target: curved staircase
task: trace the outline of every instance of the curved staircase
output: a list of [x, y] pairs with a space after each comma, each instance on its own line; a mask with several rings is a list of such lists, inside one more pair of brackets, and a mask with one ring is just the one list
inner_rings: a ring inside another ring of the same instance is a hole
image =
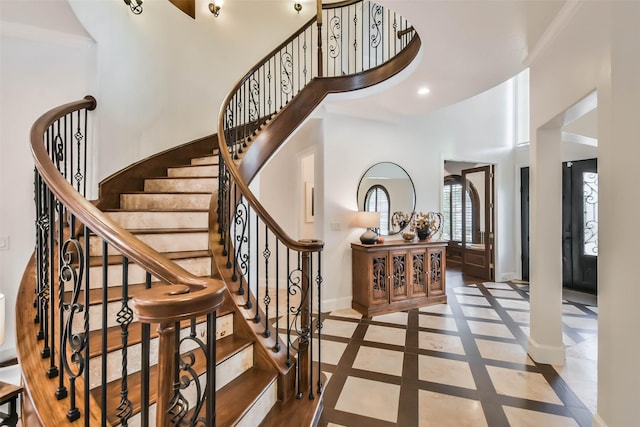
[[[93, 97], [61, 106], [42, 116], [32, 129], [32, 148], [36, 165], [37, 248], [24, 276], [18, 298], [18, 350], [26, 391], [24, 425], [209, 425], [314, 425], [321, 411], [324, 380], [321, 370], [322, 318], [322, 241], [294, 240], [269, 215], [247, 186], [267, 161], [328, 94], [364, 88], [387, 79], [405, 68], [416, 57], [421, 42], [406, 20], [371, 2], [347, 1], [325, 6], [322, 12], [263, 59], [239, 81], [220, 108], [219, 134], [160, 154], [122, 170], [100, 184], [100, 198], [94, 205], [81, 196], [87, 156], [88, 112], [97, 107]], [[368, 40], [376, 48], [353, 56], [351, 49]], [[323, 38], [328, 48], [323, 57], [321, 42], [317, 54], [306, 43]], [[341, 23], [341, 16], [361, 16], [355, 29]]]

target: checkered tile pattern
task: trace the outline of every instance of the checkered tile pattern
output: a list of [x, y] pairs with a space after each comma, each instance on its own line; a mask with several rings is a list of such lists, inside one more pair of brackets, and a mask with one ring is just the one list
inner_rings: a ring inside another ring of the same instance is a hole
[[537, 365], [526, 353], [529, 322], [528, 288], [525, 284], [476, 282], [466, 285], [458, 272], [448, 273], [447, 281], [455, 283], [448, 290], [448, 304], [435, 305], [407, 311], [365, 318], [352, 310], [341, 310], [326, 314], [323, 324], [323, 370], [330, 379], [324, 393], [324, 410], [319, 426], [439, 426], [591, 426], [596, 399], [597, 309], [594, 305], [565, 301], [563, 305], [564, 341], [567, 346], [567, 360], [565, 366]]

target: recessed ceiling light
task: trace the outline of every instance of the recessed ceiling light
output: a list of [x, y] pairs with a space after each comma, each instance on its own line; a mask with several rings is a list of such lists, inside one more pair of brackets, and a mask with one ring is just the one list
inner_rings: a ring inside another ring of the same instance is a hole
[[427, 87], [420, 87], [417, 93], [422, 96], [426, 95], [430, 93], [430, 89]]

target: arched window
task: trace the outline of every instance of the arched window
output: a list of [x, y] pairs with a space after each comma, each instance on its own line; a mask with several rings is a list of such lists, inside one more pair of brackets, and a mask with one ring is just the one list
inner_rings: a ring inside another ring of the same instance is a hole
[[[442, 239], [459, 242], [462, 242], [462, 198], [463, 188], [461, 175], [450, 175], [444, 178], [443, 195], [443, 210], [444, 222]], [[471, 218], [471, 221], [466, 221], [466, 228], [465, 232], [468, 241], [471, 241], [472, 237], [479, 228], [480, 215], [479, 208], [479, 198], [478, 193], [473, 183], [469, 182], [470, 191], [466, 195], [466, 218]]]
[[389, 231], [390, 211], [390, 201], [389, 194], [385, 187], [378, 185], [374, 185], [367, 190], [364, 201], [364, 211], [374, 211], [380, 213], [380, 234], [386, 235]]

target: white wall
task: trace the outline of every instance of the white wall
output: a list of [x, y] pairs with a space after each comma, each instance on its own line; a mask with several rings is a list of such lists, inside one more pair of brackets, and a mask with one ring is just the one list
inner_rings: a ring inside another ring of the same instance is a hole
[[41, 114], [54, 107], [92, 93], [95, 87], [95, 47], [89, 38], [3, 22], [0, 56], [0, 109], [0, 236], [9, 238], [9, 249], [0, 253], [0, 291], [7, 295], [7, 339], [0, 352], [0, 361], [15, 355], [15, 339], [14, 308], [18, 287], [28, 260], [34, 250], [35, 232], [34, 228], [35, 210], [33, 195], [33, 163], [29, 145], [29, 133], [32, 124]]
[[514, 208], [512, 132], [507, 123], [512, 123], [511, 112], [512, 89], [510, 83], [505, 83], [489, 91], [463, 102], [425, 116], [395, 124], [349, 117], [327, 113], [324, 117], [323, 181], [324, 219], [321, 236], [325, 242], [323, 294], [326, 309], [349, 307], [351, 303], [351, 254], [350, 243], [357, 241], [361, 229], [351, 228], [352, 215], [357, 211], [357, 188], [361, 177], [370, 166], [381, 161], [394, 162], [404, 168], [412, 179], [416, 188], [416, 211], [440, 211], [444, 159], [496, 164], [497, 182], [496, 186], [497, 222], [496, 229], [497, 277], [514, 275], [515, 270], [514, 245], [512, 236]]
[[95, 95], [98, 100], [100, 124], [97, 137], [100, 144], [98, 175], [101, 179], [131, 163], [167, 148], [216, 132], [218, 112], [224, 97], [246, 71], [308, 20], [313, 8], [305, 8], [298, 16], [289, 2], [270, 0], [229, 1], [225, 3], [219, 17], [215, 18], [208, 10], [208, 0], [196, 0], [196, 21], [179, 11], [169, 1], [145, 1], [143, 14], [137, 16], [132, 14], [122, 1], [104, 0], [69, 0], [74, 11], [97, 43], [97, 67], [98, 88]]
[[634, 181], [628, 178], [640, 153], [637, 142], [640, 131], [636, 107], [640, 101], [640, 86], [637, 76], [640, 71], [640, 32], [637, 23], [640, 19], [640, 4], [636, 2], [580, 2], [553, 40], [531, 63], [531, 133], [533, 138], [539, 129], [596, 88], [598, 92], [598, 160], [600, 192], [599, 217], [598, 298], [599, 313], [598, 334], [598, 412], [594, 419], [594, 426], [619, 426], [636, 424], [640, 415], [638, 404], [640, 397], [637, 386], [640, 381], [640, 368], [637, 363], [637, 355], [640, 350], [640, 339], [635, 331], [640, 323], [640, 313], [637, 308], [640, 292], [637, 285], [636, 244], [631, 231], [637, 229], [638, 198], [629, 196], [638, 192]]

